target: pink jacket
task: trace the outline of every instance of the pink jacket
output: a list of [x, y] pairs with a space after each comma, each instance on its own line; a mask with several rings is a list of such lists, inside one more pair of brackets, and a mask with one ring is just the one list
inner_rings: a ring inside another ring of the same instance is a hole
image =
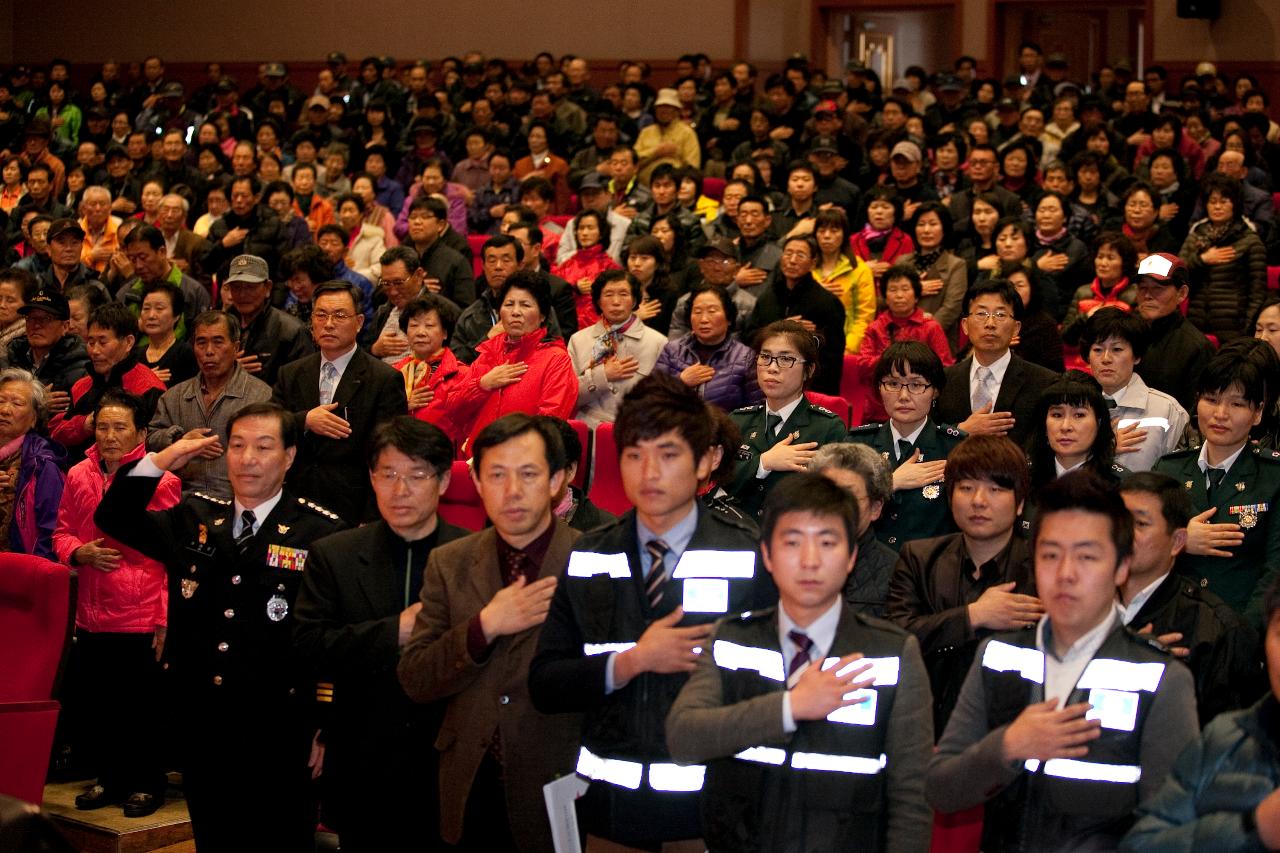
[[[121, 551], [121, 562], [116, 570], [107, 572], [88, 566], [79, 566], [76, 617], [76, 626], [92, 632], [147, 633], [167, 623], [167, 578], [164, 565], [107, 536], [101, 545]], [[98, 451], [95, 444], [86, 451], [86, 459], [73, 466], [67, 475], [53, 540], [56, 555], [61, 562], [71, 565], [71, 555], [79, 546], [105, 536], [93, 523], [93, 515], [112, 479], [102, 469]], [[181, 500], [181, 480], [172, 473], [165, 472], [148, 507], [152, 510], [166, 509], [176, 505]], [[145, 455], [145, 446], [141, 444], [122, 459], [125, 463]]]

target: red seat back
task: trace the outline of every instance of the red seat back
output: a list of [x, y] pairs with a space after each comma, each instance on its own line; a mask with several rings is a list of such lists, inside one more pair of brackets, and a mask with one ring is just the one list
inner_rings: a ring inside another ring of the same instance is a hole
[[468, 464], [464, 461], [455, 461], [452, 465], [450, 483], [444, 494], [440, 498], [438, 514], [448, 523], [474, 531], [482, 529], [487, 518], [484, 506], [473, 481]]
[[1280, 290], [1280, 266], [1267, 266], [1267, 288], [1273, 290]]
[[614, 423], [601, 423], [595, 430], [593, 471], [588, 496], [593, 503], [611, 513], [620, 514], [632, 508], [623, 488], [618, 461], [618, 451], [614, 435]]
[[489, 239], [490, 235], [484, 234], [467, 234], [467, 240], [472, 253], [472, 264], [474, 278], [479, 279], [483, 274], [483, 265], [482, 248], [485, 242]]
[[582, 451], [577, 470], [572, 485], [580, 489], [585, 489], [588, 481], [592, 458], [592, 451], [593, 437], [590, 428], [585, 422], [577, 420], [569, 420], [568, 422], [575, 431], [581, 444]]
[[703, 179], [702, 194], [718, 202], [722, 201], [726, 180], [722, 178], [708, 177]]
[[860, 363], [855, 355], [845, 354], [844, 359], [841, 386], [841, 396], [850, 403], [850, 427], [857, 427], [869, 422], [881, 422], [887, 419], [879, 394], [872, 384], [873, 369]]
[[49, 699], [62, 655], [69, 615], [70, 578], [68, 566], [30, 555], [6, 553], [0, 555], [0, 646], [4, 651], [0, 658], [0, 702], [23, 702]]
[[812, 391], [806, 391], [806, 397], [810, 403], [829, 409], [841, 418], [847, 428], [849, 427], [852, 407], [848, 400], [841, 396], [827, 395]]

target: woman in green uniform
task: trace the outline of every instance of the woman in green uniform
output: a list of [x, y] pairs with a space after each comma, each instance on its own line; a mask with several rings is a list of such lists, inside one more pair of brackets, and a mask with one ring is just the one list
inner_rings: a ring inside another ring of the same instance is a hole
[[763, 403], [734, 410], [730, 416], [742, 435], [742, 442], [738, 448], [736, 473], [726, 489], [749, 515], [757, 516], [767, 495], [780, 480], [792, 473], [806, 471], [816, 449], [825, 444], [845, 440], [846, 428], [839, 416], [823, 407], [811, 404], [804, 395], [818, 368], [819, 344], [816, 336], [796, 321], [779, 319], [758, 332], [756, 355], [757, 381], [765, 399]]
[[946, 383], [944, 368], [937, 354], [924, 343], [917, 341], [900, 341], [889, 345], [874, 368], [873, 379], [890, 420], [883, 424], [870, 424], [851, 430], [849, 440], [874, 447], [893, 468], [894, 496], [876, 525], [878, 538], [897, 551], [906, 542], [955, 532], [943, 488], [943, 474], [947, 454], [965, 435], [957, 427], [933, 422], [931, 412]]

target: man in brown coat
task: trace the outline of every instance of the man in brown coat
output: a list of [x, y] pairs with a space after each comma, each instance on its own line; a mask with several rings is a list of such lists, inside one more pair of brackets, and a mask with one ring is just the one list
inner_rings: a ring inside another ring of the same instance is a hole
[[530, 853], [553, 850], [541, 786], [573, 770], [581, 727], [579, 714], [541, 714], [532, 707], [526, 687], [530, 662], [554, 591], [579, 533], [554, 520], [551, 501], [564, 476], [564, 448], [557, 432], [529, 415], [511, 414], [485, 427], [475, 441], [473, 476], [493, 527], [435, 549], [428, 560], [422, 594], [422, 607], [397, 669], [406, 695], [418, 702], [447, 700], [445, 716], [436, 745], [440, 752], [441, 838], [467, 851], [521, 850]]

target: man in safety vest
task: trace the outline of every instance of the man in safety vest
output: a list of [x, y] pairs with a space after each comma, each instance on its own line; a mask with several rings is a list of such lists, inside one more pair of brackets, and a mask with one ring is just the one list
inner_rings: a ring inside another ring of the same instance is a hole
[[933, 817], [923, 797], [923, 775], [932, 751], [932, 706], [929, 679], [915, 636], [890, 623], [858, 614], [843, 600], [842, 591], [857, 558], [858, 507], [852, 495], [821, 475], [800, 473], [778, 484], [764, 504], [761, 550], [764, 563], [779, 590], [779, 607], [730, 617], [721, 624], [667, 718], [667, 740], [676, 761], [708, 761], [702, 799], [704, 837], [710, 851], [928, 851]]
[[655, 374], [643, 379], [623, 399], [615, 425], [622, 487], [635, 509], [578, 540], [553, 599], [530, 671], [529, 687], [534, 706], [543, 713], [585, 712], [577, 772], [592, 782], [577, 808], [591, 850], [702, 851], [699, 803], [704, 767], [676, 765], [668, 754], [664, 725], [669, 709], [694, 668], [716, 619], [776, 604], [776, 591], [767, 574], [758, 569], [757, 530], [753, 522], [716, 511], [698, 499], [699, 488], [718, 464], [714, 422], [703, 399], [674, 378]]
[[1160, 788], [1180, 751], [1199, 736], [1191, 673], [1156, 643], [1125, 629], [1115, 590], [1127, 578], [1133, 545], [1133, 520], [1116, 489], [1084, 471], [1066, 474], [1043, 489], [1033, 535], [1037, 589], [1046, 611], [1034, 629], [994, 635], [981, 645], [928, 771], [925, 794], [933, 808], [948, 812], [986, 803], [982, 849], [1042, 851], [1114, 849], [1133, 821], [1134, 806]]

